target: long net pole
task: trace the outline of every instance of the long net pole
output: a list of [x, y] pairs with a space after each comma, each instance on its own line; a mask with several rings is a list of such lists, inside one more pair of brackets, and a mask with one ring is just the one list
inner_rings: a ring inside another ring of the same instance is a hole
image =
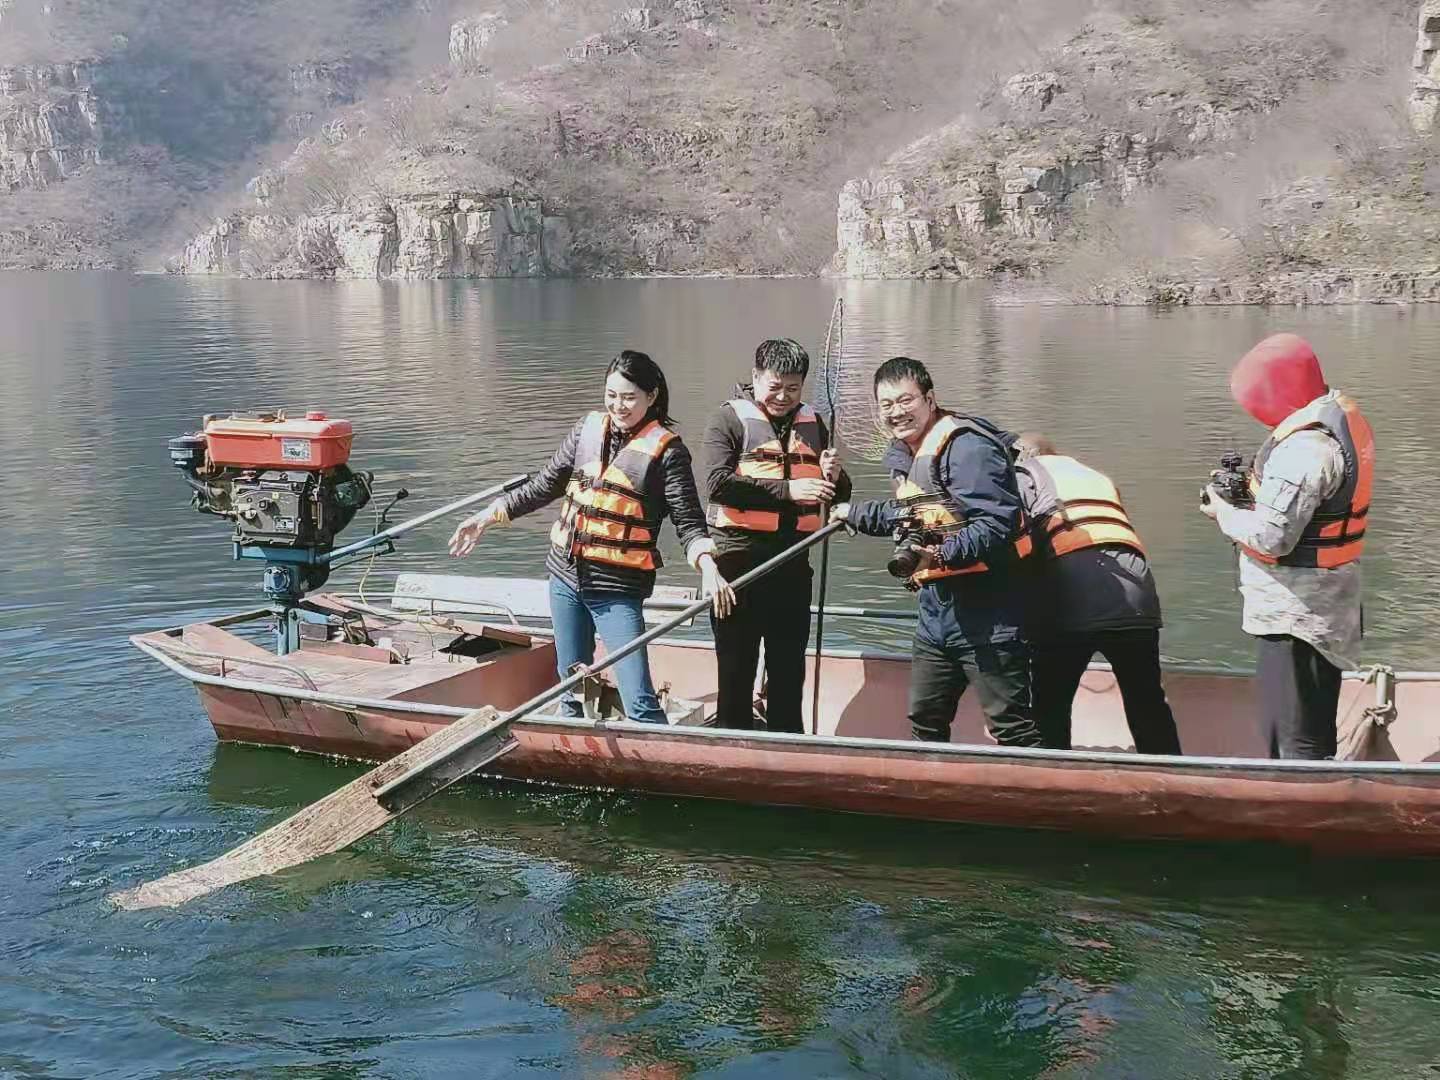
[[[830, 447], [838, 449], [840, 441], [836, 390], [840, 380], [840, 365], [844, 350], [844, 302], [842, 297], [837, 297], [833, 306], [822, 355], [821, 379], [827, 402], [829, 417]], [[817, 734], [823, 646], [825, 606], [828, 587], [828, 569], [830, 544], [828, 539], [822, 545], [816, 619], [815, 656], [812, 682], [810, 734]], [[822, 503], [820, 508], [822, 527], [828, 515], [829, 504]]]

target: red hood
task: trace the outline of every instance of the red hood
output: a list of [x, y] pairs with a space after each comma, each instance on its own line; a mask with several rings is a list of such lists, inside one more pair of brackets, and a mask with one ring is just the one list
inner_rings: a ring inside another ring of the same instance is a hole
[[1266, 338], [1249, 351], [1237, 364], [1231, 376], [1231, 390], [1236, 402], [1258, 421], [1272, 428], [1294, 412], [1328, 391], [1318, 359], [1309, 343], [1297, 335], [1282, 332]]

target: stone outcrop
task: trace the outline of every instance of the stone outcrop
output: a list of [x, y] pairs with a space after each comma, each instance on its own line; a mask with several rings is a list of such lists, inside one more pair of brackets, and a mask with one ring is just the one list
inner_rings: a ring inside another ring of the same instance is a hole
[[82, 166], [101, 161], [101, 130], [99, 106], [92, 88], [90, 65], [83, 63], [26, 65], [0, 68], [0, 192], [21, 189], [42, 190], [64, 179]]
[[636, 50], [644, 40], [675, 41], [681, 28], [714, 37], [716, 33], [715, 14], [704, 0], [673, 0], [667, 7], [626, 7], [617, 9], [612, 13], [610, 29], [605, 32], [592, 34], [564, 50], [568, 60], [581, 62]]
[[695, 265], [703, 259], [703, 241], [704, 223], [693, 218], [681, 216], [666, 216], [631, 220], [626, 225], [621, 249], [609, 261], [632, 267], [631, 273], [650, 274], [672, 273]]
[[635, 48], [636, 42], [621, 35], [598, 33], [590, 35], [573, 45], [566, 48], [565, 52], [566, 58], [577, 63], [602, 58], [622, 52], [631, 51]]
[[285, 178], [283, 172], [272, 169], [267, 169], [247, 182], [245, 189], [247, 194], [255, 200], [259, 206], [268, 207], [277, 199], [284, 190]]
[[703, 0], [674, 0], [673, 8], [677, 17], [687, 25], [697, 28], [709, 20], [710, 14]]
[[1005, 100], [1014, 109], [1026, 112], [1040, 113], [1050, 105], [1061, 88], [1058, 75], [1052, 71], [1027, 74], [1017, 74], [1009, 79], [1002, 91]]
[[915, 177], [900, 169], [880, 169], [873, 177], [849, 180], [842, 188], [838, 200], [836, 273], [851, 278], [925, 277], [973, 277], [990, 271], [1008, 241], [1053, 241], [1067, 208], [1107, 190], [1123, 198], [1149, 183], [1156, 170], [1157, 146], [1147, 136], [1113, 132], [1059, 158], [1023, 146], [981, 162], [946, 178], [938, 191], [932, 179]]
[[[1051, 54], [1054, 68], [1009, 77], [979, 120], [960, 120], [906, 147], [868, 175], [843, 184], [837, 203], [837, 251], [830, 269], [840, 276], [856, 278], [928, 277], [963, 278], [1002, 272], [1026, 272], [1042, 264], [1073, 211], [1102, 196], [1124, 201], [1152, 183], [1164, 158], [1184, 156], [1239, 134], [1251, 103], [1208, 100], [1198, 88], [1205, 85], [1190, 74], [1169, 42], [1140, 25], [1121, 21], [1090, 28]], [[1112, 101], [1108, 114], [1099, 113], [1088, 91], [1097, 84]]]
[[292, 93], [298, 97], [315, 102], [324, 107], [354, 103], [361, 78], [348, 58], [315, 59], [293, 64], [289, 67], [288, 75]]
[[498, 12], [490, 12], [456, 21], [451, 27], [449, 39], [449, 55], [452, 65], [461, 70], [468, 71], [482, 70], [485, 66], [485, 53], [494, 38], [507, 24], [506, 18]]
[[273, 245], [284, 234], [285, 222], [281, 219], [267, 216], [236, 214], [217, 221], [209, 228], [192, 239], [177, 260], [174, 269], [193, 274], [240, 274], [245, 255], [256, 244]]
[[1440, 0], [1424, 0], [1420, 10], [1418, 37], [1413, 64], [1414, 70], [1411, 95], [1407, 105], [1412, 128], [1420, 135], [1433, 133], [1440, 116]]
[[178, 273], [342, 279], [404, 279], [537, 277], [563, 275], [570, 271], [572, 241], [566, 219], [545, 213], [539, 198], [441, 193], [380, 198], [350, 207], [291, 219], [269, 214], [236, 214], [219, 221], [191, 242], [171, 269]]
[[295, 110], [286, 116], [283, 126], [287, 132], [298, 137], [312, 133], [317, 116], [334, 109], [355, 103], [359, 96], [367, 68], [365, 62], [343, 56], [328, 58], [314, 58], [288, 65], [287, 76]]

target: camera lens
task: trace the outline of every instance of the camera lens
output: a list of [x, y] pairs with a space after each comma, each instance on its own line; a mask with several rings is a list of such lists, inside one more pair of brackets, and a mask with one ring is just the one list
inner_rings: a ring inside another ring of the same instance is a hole
[[903, 547], [897, 547], [887, 565], [886, 569], [891, 576], [901, 579], [907, 579], [914, 575], [919, 566], [919, 556], [913, 547], [907, 545]]

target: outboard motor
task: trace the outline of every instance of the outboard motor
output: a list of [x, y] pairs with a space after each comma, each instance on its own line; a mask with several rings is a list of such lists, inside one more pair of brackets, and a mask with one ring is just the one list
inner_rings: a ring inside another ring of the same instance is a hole
[[372, 498], [373, 473], [351, 471], [348, 462], [353, 437], [352, 424], [313, 410], [297, 421], [278, 411], [253, 414], [209, 415], [202, 420], [202, 430], [169, 440], [170, 457], [193, 491], [192, 505], [199, 511], [233, 520], [234, 558], [265, 561], [263, 589], [281, 617], [277, 645], [282, 654], [298, 647], [298, 604], [306, 592], [322, 586], [328, 578], [335, 538]]
[[276, 650], [281, 656], [300, 648], [301, 624], [323, 624], [327, 630], [348, 625], [341, 616], [303, 600], [305, 593], [324, 585], [332, 568], [395, 551], [395, 538], [437, 519], [521, 487], [529, 478], [523, 474], [396, 524], [388, 525], [389, 513], [410, 494], [404, 487], [396, 489], [377, 513], [373, 533], [337, 548], [335, 538], [373, 498], [373, 473], [350, 470], [348, 462], [353, 436], [351, 424], [316, 411], [307, 412], [303, 420], [290, 420], [279, 410], [256, 414], [206, 415], [201, 430], [169, 440], [169, 457], [193, 492], [192, 504], [197, 510], [233, 521], [233, 557], [264, 561], [263, 589], [276, 616]]

